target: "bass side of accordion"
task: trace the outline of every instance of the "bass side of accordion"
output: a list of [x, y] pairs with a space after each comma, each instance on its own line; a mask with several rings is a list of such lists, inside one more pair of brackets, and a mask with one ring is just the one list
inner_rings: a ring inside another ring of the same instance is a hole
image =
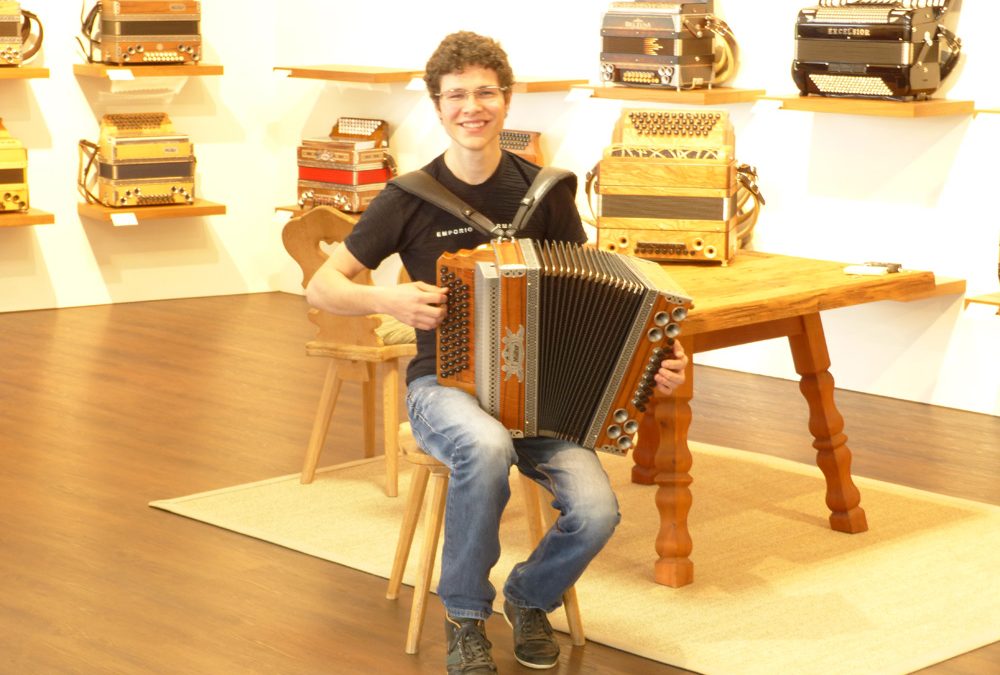
[[538, 242], [522, 239], [494, 241], [474, 250], [443, 254], [439, 259], [437, 284], [449, 289], [448, 313], [437, 331], [438, 382], [444, 385], [459, 387], [476, 397], [483, 409], [503, 424], [514, 437], [548, 436], [573, 441], [584, 447], [623, 454], [633, 446], [638, 427], [655, 387], [653, 376], [666, 356], [692, 303], [657, 263], [563, 242]]

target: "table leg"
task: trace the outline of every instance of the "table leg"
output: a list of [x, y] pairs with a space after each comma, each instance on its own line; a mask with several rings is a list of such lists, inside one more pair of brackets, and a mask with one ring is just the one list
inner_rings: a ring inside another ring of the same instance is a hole
[[819, 313], [802, 316], [804, 330], [799, 334], [788, 337], [796, 371], [801, 376], [800, 389], [809, 406], [809, 428], [814, 438], [813, 446], [817, 451], [817, 464], [826, 478], [826, 503], [831, 511], [830, 520], [832, 529], [850, 534], [868, 530], [865, 512], [860, 506], [860, 493], [852, 480], [850, 472], [851, 452], [846, 443], [847, 437], [843, 434], [844, 420], [834, 404], [834, 380], [828, 369], [831, 364]]
[[[651, 409], [643, 419], [639, 433], [639, 440], [633, 456], [634, 463], [632, 477], [633, 482], [644, 484], [654, 483], [658, 486], [655, 499], [660, 518], [660, 528], [654, 546], [659, 557], [655, 564], [654, 577], [656, 582], [673, 587], [680, 587], [693, 582], [693, 564], [689, 557], [692, 550], [692, 540], [687, 528], [687, 518], [692, 503], [691, 482], [692, 457], [687, 442], [687, 434], [692, 415], [690, 403], [693, 393], [693, 364], [689, 364], [686, 373], [686, 382], [671, 397], [655, 398]], [[685, 339], [684, 344], [686, 353], [693, 354], [693, 344]]]

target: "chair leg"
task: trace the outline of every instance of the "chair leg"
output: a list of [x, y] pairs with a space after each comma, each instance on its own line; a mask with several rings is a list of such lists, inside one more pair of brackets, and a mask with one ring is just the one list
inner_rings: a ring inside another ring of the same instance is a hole
[[315, 473], [321, 452], [328, 432], [331, 419], [339, 394], [342, 381], [339, 376], [337, 361], [331, 361], [328, 367], [323, 386], [306, 453], [300, 481], [303, 485], [310, 483], [314, 480]]
[[362, 414], [364, 449], [364, 456], [368, 458], [375, 456], [375, 435], [376, 399], [376, 363], [367, 361], [364, 365], [365, 374], [362, 383]]
[[397, 599], [405, 569], [408, 560], [428, 481], [430, 470], [425, 466], [417, 465], [411, 478], [410, 489], [389, 581], [386, 599]]
[[426, 602], [428, 597], [440, 533], [445, 511], [446, 496], [449, 480], [448, 471], [433, 471], [432, 477], [431, 505], [427, 512], [423, 546], [421, 553], [417, 582], [414, 589], [410, 618], [406, 641], [406, 653], [414, 655], [417, 651], [426, 610]]
[[[543, 488], [532, 479], [519, 472], [526, 510], [526, 515], [533, 544], [537, 545], [543, 537], [542, 522], [544, 520], [546, 530], [552, 526], [556, 519], [556, 513], [548, 504], [543, 502]], [[576, 646], [583, 646], [586, 641], [575, 587], [571, 586], [563, 593], [563, 604], [572, 643]]]
[[396, 497], [398, 493], [398, 464], [399, 460], [398, 441], [399, 407], [399, 375], [398, 362], [394, 359], [384, 362], [382, 370], [383, 374], [383, 434], [386, 463], [386, 475], [385, 492], [388, 497]]

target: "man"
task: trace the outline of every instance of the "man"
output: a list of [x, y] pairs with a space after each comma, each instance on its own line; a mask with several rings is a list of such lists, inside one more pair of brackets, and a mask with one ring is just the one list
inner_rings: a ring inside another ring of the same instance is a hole
[[[568, 442], [549, 438], [512, 439], [505, 428], [481, 409], [473, 396], [436, 383], [434, 330], [446, 314], [447, 289], [434, 286], [437, 257], [444, 252], [473, 248], [489, 239], [450, 214], [390, 183], [363, 214], [353, 232], [313, 277], [307, 288], [307, 302], [321, 310], [350, 315], [385, 313], [417, 328], [418, 352], [407, 369], [407, 405], [413, 433], [420, 446], [450, 468], [441, 576], [438, 591], [447, 611], [448, 673], [496, 673], [485, 628], [496, 593], [487, 576], [500, 556], [499, 521], [510, 495], [509, 472], [511, 464], [550, 490], [561, 516], [528, 559], [515, 566], [504, 586], [504, 615], [513, 628], [516, 660], [531, 668], [553, 668], [560, 650], [546, 615], [560, 605], [562, 596], [609, 539], [620, 518], [617, 501], [595, 453]], [[539, 168], [500, 148], [499, 136], [510, 105], [513, 76], [505, 53], [496, 41], [467, 31], [446, 36], [426, 65], [424, 78], [442, 125], [451, 140], [449, 147], [423, 170], [496, 224], [509, 224]], [[583, 243], [587, 240], [574, 201], [574, 187], [563, 182], [551, 190], [518, 236]], [[375, 269], [385, 257], [398, 252], [413, 282], [394, 286], [361, 286], [349, 281], [364, 268]], [[683, 382], [687, 359], [677, 342], [672, 357], [664, 361], [656, 376], [657, 389], [667, 396]]]

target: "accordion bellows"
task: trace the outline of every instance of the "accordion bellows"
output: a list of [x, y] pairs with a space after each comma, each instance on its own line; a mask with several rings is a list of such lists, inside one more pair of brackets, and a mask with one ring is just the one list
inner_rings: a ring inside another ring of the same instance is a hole
[[569, 440], [588, 448], [622, 454], [630, 449], [654, 387], [653, 377], [679, 331], [691, 302], [659, 266], [648, 261], [562, 242], [519, 240], [497, 240], [476, 249], [443, 254], [439, 259], [438, 285], [449, 288], [448, 314], [437, 330], [438, 382], [460, 388], [477, 397], [482, 408], [505, 425], [514, 437], [546, 436]]

